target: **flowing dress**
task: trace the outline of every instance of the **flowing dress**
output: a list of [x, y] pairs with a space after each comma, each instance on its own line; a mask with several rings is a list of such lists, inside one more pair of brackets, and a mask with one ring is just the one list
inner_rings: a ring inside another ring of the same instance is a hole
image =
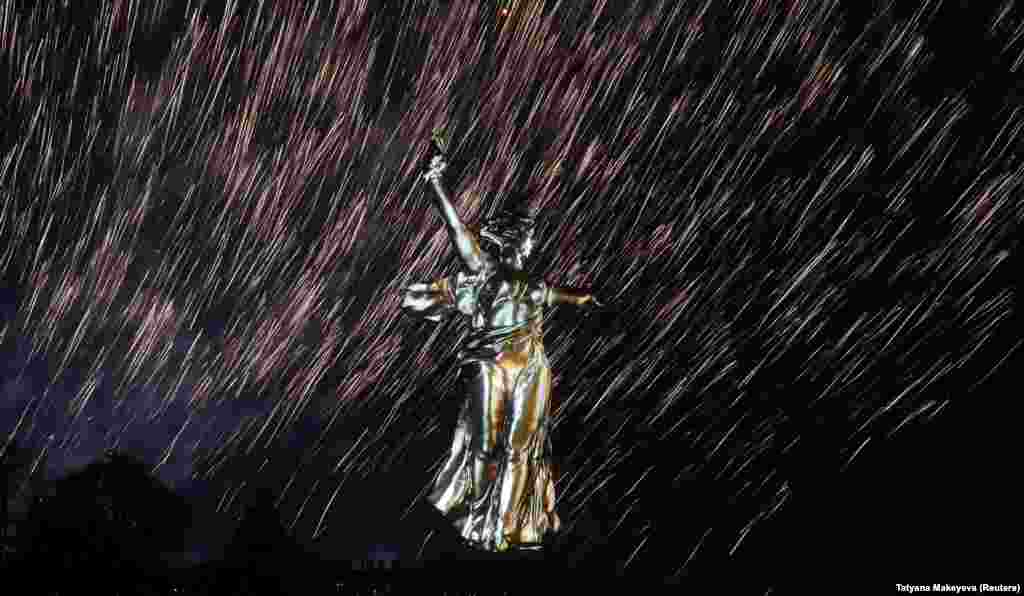
[[[549, 421], [551, 373], [542, 340], [541, 317], [549, 299], [549, 289], [542, 280], [502, 280], [491, 271], [472, 274], [463, 272], [428, 283], [415, 284], [406, 290], [401, 307], [408, 312], [436, 322], [456, 313], [470, 317], [472, 330], [460, 347], [459, 362], [464, 374], [466, 394], [456, 425], [450, 453], [434, 480], [428, 501], [447, 517], [464, 541], [476, 549], [499, 552], [514, 549], [538, 549], [547, 535], [560, 529], [560, 521], [555, 509], [555, 494], [550, 455]], [[503, 307], [516, 309], [515, 324], [492, 325], [492, 314]]]

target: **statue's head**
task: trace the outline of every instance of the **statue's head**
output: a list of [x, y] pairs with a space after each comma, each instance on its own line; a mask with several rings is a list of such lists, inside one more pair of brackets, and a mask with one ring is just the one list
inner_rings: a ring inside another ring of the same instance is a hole
[[533, 212], [526, 207], [505, 208], [493, 216], [486, 219], [480, 227], [480, 234], [483, 239], [493, 245], [492, 254], [500, 260], [505, 266], [517, 271], [523, 270], [534, 248], [534, 240], [535, 222]]

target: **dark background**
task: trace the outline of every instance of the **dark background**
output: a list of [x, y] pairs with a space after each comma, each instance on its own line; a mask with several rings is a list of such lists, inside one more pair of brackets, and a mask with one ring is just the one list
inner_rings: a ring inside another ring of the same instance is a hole
[[[23, 547], [22, 570], [56, 564], [106, 570], [115, 554], [72, 561], [58, 552], [125, 552], [136, 530], [129, 517], [164, 527], [145, 534], [151, 558], [124, 567], [163, 569], [163, 550], [180, 552], [173, 566], [204, 561], [221, 593], [256, 590], [227, 580], [259, 568], [266, 577], [288, 577], [306, 563], [318, 579], [381, 550], [394, 551], [405, 568], [425, 564], [453, 585], [512, 570], [560, 573], [569, 581], [620, 576], [635, 582], [736, 581], [761, 592], [827, 572], [854, 584], [884, 577], [900, 583], [1012, 583], [1017, 539], [1015, 376], [1021, 366], [1019, 187], [1015, 186], [984, 233], [958, 235], [953, 211], [985, 171], [1020, 180], [1020, 142], [1008, 127], [1021, 107], [1020, 10], [933, 1], [911, 29], [926, 41], [928, 60], [905, 67], [900, 56], [878, 59], [887, 43], [906, 53], [914, 41], [891, 42], [921, 7], [866, 2], [833, 10], [831, 57], [847, 73], [826, 94], [832, 99], [788, 115], [794, 124], [755, 153], [765, 159], [745, 177], [737, 194], [752, 197], [758, 222], [737, 237], [740, 209], [722, 212], [731, 222], [710, 224], [697, 246], [669, 244], [667, 257], [652, 254], [632, 294], [615, 294], [633, 238], [653, 237], [661, 221], [682, 229], [692, 215], [682, 198], [632, 226], [625, 212], [638, 198], [584, 212], [554, 211], [538, 267], [569, 268], [553, 254], [571, 242], [570, 219], [591, 230], [575, 242], [580, 260], [611, 264], [581, 281], [612, 297], [612, 308], [578, 322], [570, 312], [552, 314], [548, 345], [571, 345], [555, 363], [567, 371], [559, 391], [567, 405], [553, 438], [557, 463], [565, 477], [611, 478], [602, 489], [565, 499], [563, 517], [572, 527], [541, 559], [477, 555], [461, 549], [445, 523], [417, 497], [447, 445], [459, 403], [448, 350], [425, 366], [395, 368], [365, 384], [344, 383], [379, 366], [363, 356], [341, 360], [319, 376], [310, 407], [290, 418], [280, 435], [264, 445], [259, 426], [292, 415], [280, 397], [296, 371], [283, 364], [264, 385], [193, 402], [201, 377], [189, 377], [176, 394], [146, 383], [118, 384], [133, 359], [116, 332], [91, 330], [72, 365], [61, 370], [62, 349], [30, 350], [51, 319], [26, 312], [38, 287], [47, 302], [60, 293], [34, 276], [36, 254], [67, 256], [104, 189], [128, 189], [139, 196], [147, 171], [159, 172], [158, 205], [141, 224], [126, 288], [137, 287], [179, 250], [200, 261], [214, 261], [216, 237], [176, 216], [189, 185], [215, 168], [145, 149], [134, 162], [117, 146], [127, 129], [153, 130], [151, 144], [188, 156], [204, 139], [198, 117], [164, 128], [122, 110], [132, 82], [158, 82], [175, 63], [191, 17], [182, 4], [138, 12], [136, 41], [126, 44], [122, 25], [109, 28], [123, 60], [91, 63], [76, 84], [74, 59], [96, 45], [93, 23], [110, 23], [96, 3], [70, 9], [6, 2], [5, 11], [23, 16], [23, 44], [41, 43], [48, 26], [62, 35], [41, 46], [49, 68], [27, 92], [8, 35], [0, 63], [5, 92], [3, 155], [42, 164], [45, 155], [26, 133], [37, 101], [54, 107], [43, 117], [75, 147], [85, 147], [71, 201], [46, 199], [56, 180], [21, 166], [4, 175], [4, 274], [0, 298], [5, 359], [0, 427], [5, 444], [19, 446], [18, 485], [38, 528], [63, 515], [67, 526], [111, 527], [105, 547], [55, 534], [48, 549]], [[815, 161], [838, 146], [871, 147], [874, 162], [813, 221], [823, 239], [850, 215], [850, 246], [867, 246], [863, 262], [888, 254], [871, 273], [837, 267], [826, 277], [843, 288], [844, 301], [828, 304], [822, 333], [781, 346], [769, 322], [781, 319], [765, 296], [748, 308], [746, 290], [764, 281], [780, 289], [814, 250], [781, 248], [809, 195], [787, 204], [770, 191], [794, 179], [821, 180]], [[444, 14], [450, 3], [380, 2], [332, 42], [344, 48], [367, 36], [381, 39], [361, 107], [380, 131], [402, 130], [402, 141], [367, 153], [344, 154], [364, 187], [376, 176], [401, 189], [409, 153], [424, 153], [407, 114], [425, 105], [414, 95], [432, 31], [413, 26], [434, 5]], [[639, 82], [626, 77], [603, 109], [622, 114], [633, 87], [664, 103], [714, 87], [726, 72], [738, 97], [760, 108], [806, 97], [812, 52], [785, 51], [760, 75], [726, 64], [728, 42], [741, 39], [724, 7], [704, 13], [701, 46], [676, 67]], [[390, 205], [354, 231], [360, 242], [323, 273], [329, 301], [352, 301], [336, 320], [345, 333], [368, 338], [360, 354], [400, 349], [383, 341], [393, 322], [361, 330], [360, 320], [383, 321], [376, 299], [398, 274], [403, 255], [388, 217], [410, 230], [439, 225], [424, 197]], [[905, 354], [881, 348], [861, 384], [816, 401], [838, 375], [843, 361], [818, 362], [862, 313], [888, 313], [904, 296], [934, 296], [961, 264], [977, 275], [956, 282], [926, 325], [899, 335]], [[203, 297], [172, 341], [179, 359], [197, 337], [214, 362], [234, 341], [233, 321], [263, 316], [257, 298], [303, 287], [300, 266], [273, 268], [255, 289], [193, 287], [179, 275], [162, 288], [164, 298]], [[691, 186], [717, 147], [694, 149], [713, 124], [678, 126], [660, 152], [628, 158], [647, 177], [636, 183], [713, 200], [721, 191], [708, 181]], [[146, 463], [112, 468], [133, 482], [122, 503], [172, 498], [178, 517], [122, 505], [126, 517], [66, 513], [109, 489], [63, 482], [112, 449]], [[678, 379], [723, 343], [700, 330], [717, 328], [728, 320], [728, 347], [740, 371], [675, 401], [660, 421], [641, 424]], [[955, 99], [970, 107], [964, 117], [921, 129], [947, 156], [924, 181], [911, 175], [923, 150], [899, 151], [929, 109]], [[963, 356], [982, 336], [984, 347], [861, 433], [856, 429], [932, 363]], [[296, 99], [263, 105], [253, 142], [256, 152], [294, 146], [284, 140]], [[585, 415], [616, 367], [637, 376], [647, 367], [672, 371], [659, 381], [639, 382], [594, 418]], [[697, 315], [660, 321], [649, 304], [675, 296], [704, 270], [716, 277], [695, 289]], [[462, 100], [450, 100], [449, 114], [480, 112], [490, 75], [484, 63], [461, 78]], [[452, 184], [473, 174], [472, 153], [495, 140], [463, 129], [454, 133], [470, 146], [452, 157]], [[56, 328], [65, 342], [74, 336], [77, 321], [97, 317], [86, 309], [103, 286], [89, 284]], [[498, 3], [481, 3], [494, 22], [474, 32], [491, 53], [517, 12], [502, 17]], [[227, 34], [231, 43], [245, 45], [247, 31], [261, 31], [252, 2], [240, 4]], [[594, 21], [595, 31], [608, 36], [641, 18], [611, 6]], [[990, 328], [977, 303], [1009, 291], [1012, 311]], [[236, 81], [206, 127], [219, 127], [249, 90]], [[297, 346], [325, 345], [330, 318], [320, 312]], [[585, 9], [563, 9], [558, 18], [567, 39], [587, 22]], [[100, 378], [86, 414], [68, 414], [82, 384]], [[365, 430], [373, 439], [342, 472], [333, 467]], [[406, 320], [399, 329], [406, 344], [422, 343], [432, 328]], [[334, 218], [327, 201], [309, 189], [310, 222]], [[321, 133], [345, 115], [325, 107], [305, 123]], [[733, 548], [752, 516], [766, 510], [777, 488], [786, 498]], [[636, 338], [591, 358], [586, 349], [623, 331]], [[227, 245], [259, 244], [240, 222], [228, 228]], [[741, 474], [722, 476], [747, 447], [761, 454]], [[559, 132], [556, 126], [533, 137], [537, 162]], [[299, 244], [313, 244], [328, 231], [295, 225]], [[625, 180], [566, 188], [613, 194]], [[214, 26], [226, 16], [213, 2], [196, 13]], [[931, 401], [930, 413], [904, 425], [902, 415]], [[42, 486], [56, 486], [57, 505], [36, 500]], [[183, 112], [203, 114], [202, 95], [192, 95]], [[688, 19], [663, 17], [659, 27], [676, 32]], [[179, 519], [185, 535], [166, 538], [168, 520]], [[765, 492], [752, 496], [737, 487], [764, 480]], [[223, 186], [196, 190], [213, 206]], [[937, 250], [944, 266], [913, 265]], [[584, 142], [566, 158], [570, 170], [581, 162]], [[651, 339], [658, 326], [672, 325], [672, 339]], [[103, 345], [116, 347], [100, 367], [93, 366]], [[322, 175], [326, 187], [342, 185], [338, 172]], [[681, 266], [683, 251], [695, 252], [698, 265]], [[181, 500], [142, 481], [149, 474]], [[383, 428], [397, 401], [403, 413]], [[911, 204], [889, 209], [900, 192]], [[918, 343], [921, 334], [937, 329], [937, 339]], [[200, 221], [218, 212], [197, 207]], [[353, 386], [360, 396], [336, 397]], [[13, 240], [22, 220], [29, 231]], [[809, 10], [824, 4], [788, 3]], [[665, 46], [642, 46], [654, 56]]]

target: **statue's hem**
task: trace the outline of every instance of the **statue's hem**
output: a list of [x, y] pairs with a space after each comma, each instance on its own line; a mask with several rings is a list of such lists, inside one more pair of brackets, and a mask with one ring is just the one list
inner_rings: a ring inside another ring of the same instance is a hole
[[530, 552], [542, 552], [545, 548], [544, 543], [508, 543], [506, 549], [501, 550], [489, 548], [483, 543], [470, 540], [462, 537], [460, 541], [465, 548], [479, 552], [492, 553], [500, 554], [505, 553]]
[[[459, 534], [458, 540], [463, 547], [477, 552], [488, 553], [496, 553], [537, 552], [544, 551], [547, 547], [547, 541], [554, 539], [560, 532], [556, 530], [549, 529], [546, 533], [544, 542], [519, 543], [507, 542], [505, 549], [490, 548], [486, 543], [472, 540]], [[458, 524], [454, 521], [459, 517], [446, 512], [428, 497], [423, 500], [429, 504], [431, 509], [439, 514], [457, 532], [459, 531]]]

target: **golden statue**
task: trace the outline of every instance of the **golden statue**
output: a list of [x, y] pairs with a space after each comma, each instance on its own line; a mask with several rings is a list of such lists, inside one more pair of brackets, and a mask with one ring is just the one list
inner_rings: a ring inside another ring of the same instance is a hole
[[483, 222], [477, 230], [462, 223], [447, 194], [441, 177], [447, 165], [443, 153], [446, 143], [435, 134], [435, 145], [438, 149], [424, 178], [433, 188], [432, 194], [446, 224], [449, 236], [462, 261], [463, 271], [431, 282], [415, 284], [406, 289], [401, 308], [435, 322], [457, 312], [470, 318], [472, 330], [461, 347], [459, 358], [466, 395], [456, 426], [450, 454], [437, 475], [427, 500], [450, 520], [468, 547], [494, 552], [540, 549], [546, 536], [560, 529], [551, 470], [549, 428], [551, 373], [543, 344], [541, 321], [543, 308], [563, 303], [595, 308], [602, 306], [592, 294], [549, 286], [544, 281], [527, 277], [523, 268], [534, 247], [534, 215], [523, 206], [514, 206]]

